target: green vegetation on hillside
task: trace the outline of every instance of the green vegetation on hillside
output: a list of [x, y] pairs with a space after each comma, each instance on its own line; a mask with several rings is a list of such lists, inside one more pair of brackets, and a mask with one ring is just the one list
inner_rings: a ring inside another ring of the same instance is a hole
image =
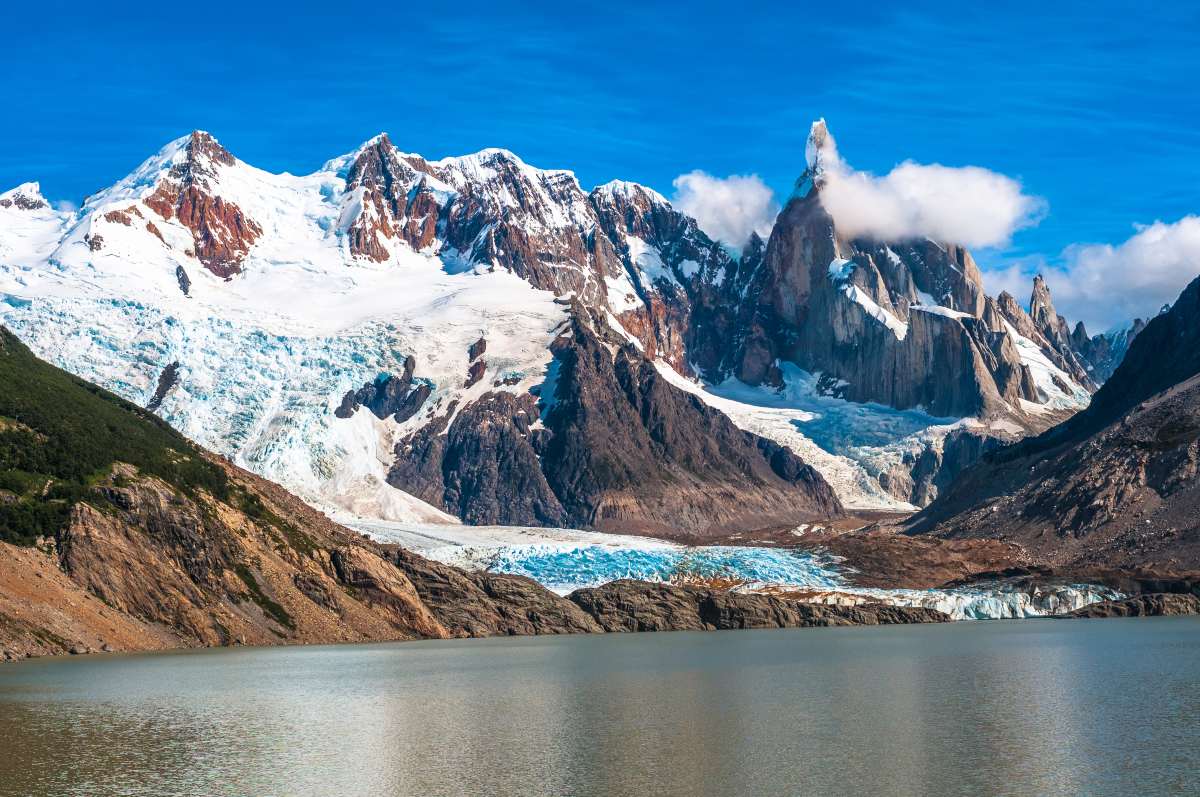
[[0, 326], [0, 540], [31, 545], [38, 536], [51, 536], [65, 524], [72, 506], [79, 501], [104, 502], [100, 493], [91, 487], [108, 475], [115, 461], [131, 464], [143, 474], [157, 476], [190, 496], [200, 488], [224, 500], [231, 489], [223, 469], [205, 460], [191, 443], [155, 415], [104, 390], [38, 359], [8, 330]]

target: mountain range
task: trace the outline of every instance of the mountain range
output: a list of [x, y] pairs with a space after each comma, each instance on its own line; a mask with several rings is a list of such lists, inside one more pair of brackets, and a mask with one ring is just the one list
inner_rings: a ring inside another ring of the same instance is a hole
[[1050, 427], [1085, 406], [1133, 335], [1089, 337], [1057, 314], [1044, 282], [1036, 281], [1027, 307], [1007, 294], [989, 297], [969, 251], [932, 240], [879, 242], [847, 238], [820, 202], [829, 132], [819, 121], [812, 126], [804, 172], [766, 242], [755, 235], [737, 253], [706, 235], [695, 221], [651, 189], [621, 181], [584, 191], [570, 172], [533, 168], [503, 149], [435, 161], [401, 151], [383, 134], [305, 176], [267, 173], [241, 162], [204, 131], [178, 139], [73, 212], [55, 211], [30, 183], [0, 196], [0, 319], [43, 357], [156, 412], [192, 439], [319, 505], [352, 517], [405, 521], [566, 526], [702, 538], [728, 532], [880, 511], [906, 512], [927, 504], [986, 449]]
[[[76, 210], [54, 210], [31, 183], [0, 194], [0, 539], [0, 617], [8, 653], [336, 640], [945, 620], [922, 603], [880, 607], [870, 589], [952, 589], [986, 582], [1017, 606], [1122, 593], [1195, 592], [1200, 558], [1196, 505], [1199, 280], [1154, 319], [1096, 337], [1059, 315], [1041, 276], [1024, 304], [1008, 293], [989, 296], [971, 252], [951, 241], [866, 239], [845, 234], [822, 200], [835, 150], [821, 120], [811, 127], [803, 171], [769, 235], [732, 250], [654, 190], [620, 181], [585, 191], [570, 172], [533, 168], [505, 149], [434, 161], [401, 151], [383, 134], [309, 175], [272, 174], [243, 163], [201, 130], [174, 141]], [[856, 574], [858, 596], [801, 594], [752, 595], [710, 577], [694, 586], [623, 581], [556, 595], [534, 580], [435, 562], [345, 528], [447, 528], [456, 525], [584, 529], [701, 544], [797, 547], [838, 558]], [[1163, 602], [1136, 597], [1092, 613], [1149, 611]], [[938, 605], [993, 598], [945, 593]]]

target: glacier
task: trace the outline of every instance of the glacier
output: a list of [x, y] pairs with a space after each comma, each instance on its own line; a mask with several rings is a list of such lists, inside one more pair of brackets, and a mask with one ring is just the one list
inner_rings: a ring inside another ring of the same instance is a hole
[[900, 606], [933, 608], [957, 620], [1036, 618], [1069, 612], [1097, 601], [1119, 599], [1125, 595], [1110, 588], [1086, 584], [1015, 585], [1001, 581], [947, 589], [883, 589], [854, 586], [852, 570], [838, 557], [823, 551], [756, 546], [686, 546], [658, 539], [563, 529], [418, 524], [339, 518], [343, 522], [381, 542], [398, 544], [433, 560], [463, 568], [526, 576], [563, 596], [577, 589], [597, 586], [623, 578], [662, 583], [702, 585], [717, 583], [736, 591], [797, 595], [807, 602], [846, 605], [877, 602]]

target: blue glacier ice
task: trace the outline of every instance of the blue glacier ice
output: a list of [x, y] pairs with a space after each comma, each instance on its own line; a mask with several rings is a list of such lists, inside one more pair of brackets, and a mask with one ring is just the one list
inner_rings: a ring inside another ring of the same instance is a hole
[[695, 579], [721, 578], [756, 584], [783, 584], [826, 589], [838, 589], [844, 582], [831, 557], [808, 552], [752, 547], [713, 546], [698, 548], [627, 548], [599, 545], [568, 547], [533, 545], [500, 547], [477, 561], [489, 571], [527, 576], [556, 591], [567, 591], [580, 587], [595, 586], [623, 578], [662, 582]]
[[709, 546], [692, 548], [639, 546], [534, 544], [460, 548], [451, 562], [463, 566], [528, 577], [563, 595], [579, 588], [593, 587], [624, 578], [656, 582], [685, 583], [710, 579], [726, 579], [741, 583], [737, 590], [753, 591], [777, 589], [814, 591], [809, 600], [840, 603], [879, 602], [904, 606], [921, 606], [936, 609], [957, 620], [1038, 617], [1072, 611], [1093, 602], [1123, 597], [1120, 593], [1104, 587], [1084, 584], [1065, 584], [1034, 587], [997, 583], [950, 589], [883, 589], [856, 587], [849, 582], [837, 557], [819, 552], [758, 547]]

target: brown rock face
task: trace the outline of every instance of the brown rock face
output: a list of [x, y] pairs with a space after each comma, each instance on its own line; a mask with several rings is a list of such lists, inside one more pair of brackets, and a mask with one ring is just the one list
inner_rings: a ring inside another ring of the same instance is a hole
[[1177, 594], [1148, 594], [1115, 601], [1105, 601], [1091, 604], [1067, 615], [1068, 617], [1081, 619], [1098, 618], [1156, 616], [1179, 616], [1200, 614], [1200, 596]]
[[[130, 618], [145, 627], [169, 629], [177, 645], [277, 644], [282, 641], [303, 642], [446, 636], [446, 632], [417, 597], [410, 582], [371, 548], [275, 488], [243, 472], [230, 471], [236, 481], [234, 505], [208, 497], [187, 498], [157, 479], [140, 477], [131, 467], [118, 466], [110, 483], [100, 488], [111, 511], [100, 511], [85, 503], [77, 504], [56, 542], [59, 566], [76, 586], [104, 602], [118, 619]], [[354, 580], [334, 565], [339, 561], [355, 562], [355, 573], [376, 574], [369, 594], [362, 579]]]
[[763, 628], [798, 628], [824, 626], [905, 624], [950, 621], [945, 614], [932, 609], [868, 605], [853, 607], [816, 605], [767, 595], [747, 594], [628, 580], [621, 580], [598, 587], [577, 590], [568, 597], [595, 619], [604, 630], [610, 632], [634, 632], [688, 630], [721, 630]]
[[187, 158], [174, 166], [145, 203], [165, 220], [176, 218], [193, 233], [194, 254], [206, 268], [216, 275], [227, 279], [242, 271], [241, 265], [252, 245], [262, 234], [262, 228], [257, 222], [246, 216], [238, 206], [213, 194], [210, 180], [217, 177], [219, 165], [233, 165], [234, 158], [207, 133], [195, 131], [185, 148]]
[[568, 599], [557, 596], [526, 577], [482, 572], [466, 572], [425, 559], [413, 553], [397, 548], [392, 555], [394, 563], [416, 586], [421, 598], [453, 636], [483, 636], [576, 633], [595, 633], [604, 630], [593, 618]]
[[529, 395], [493, 393], [459, 411], [447, 429], [443, 418], [399, 443], [388, 482], [473, 523], [565, 525], [611, 530], [707, 535], [731, 528], [758, 528], [841, 514], [842, 508], [824, 479], [783, 446], [739, 430], [723, 415], [669, 384], [642, 353], [607, 329], [602, 319], [576, 304], [572, 328], [554, 344], [557, 376], [539, 402]]

